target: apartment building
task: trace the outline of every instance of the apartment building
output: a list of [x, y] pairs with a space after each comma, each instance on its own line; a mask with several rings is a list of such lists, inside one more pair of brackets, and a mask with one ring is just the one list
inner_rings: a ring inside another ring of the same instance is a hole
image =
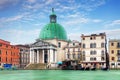
[[68, 43], [64, 48], [65, 54], [65, 59], [68, 60], [76, 60], [81, 61], [81, 57], [82, 59], [81, 54], [81, 43], [78, 41], [74, 40], [69, 42]]
[[12, 64], [12, 66], [20, 67], [19, 66], [19, 48], [17, 46], [13, 45], [11, 45], [9, 41], [7, 41], [0, 39], [0, 66], [3, 66], [5, 64]]
[[110, 68], [120, 68], [120, 40], [115, 39], [111, 39], [110, 41], [109, 39], [109, 54], [110, 64]]
[[15, 46], [19, 47], [20, 51], [19, 55], [20, 53], [20, 68], [23, 69], [27, 66], [25, 65], [28, 65], [30, 62], [30, 49], [29, 45], [17, 45]]
[[100, 33], [98, 34], [84, 35], [83, 33], [81, 36], [81, 42], [82, 48], [81, 46], [82, 54], [82, 62], [84, 65], [85, 66], [94, 66], [98, 68], [105, 67], [106, 67], [106, 55], [107, 51], [106, 46], [106, 34], [104, 33]]

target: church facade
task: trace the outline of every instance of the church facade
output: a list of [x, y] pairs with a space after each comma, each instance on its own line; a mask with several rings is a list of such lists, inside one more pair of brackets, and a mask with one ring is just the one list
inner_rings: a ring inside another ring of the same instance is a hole
[[45, 63], [49, 64], [52, 67], [56, 67], [56, 65], [57, 63], [62, 61], [65, 60], [64, 50], [63, 48], [68, 44], [67, 35], [65, 30], [61, 25], [57, 23], [57, 17], [55, 13], [54, 14], [54, 9], [52, 9], [52, 14], [50, 16], [50, 24], [49, 22], [46, 26], [45, 25], [42, 29], [40, 33], [39, 37], [36, 41], [36, 42], [30, 45], [30, 64]]

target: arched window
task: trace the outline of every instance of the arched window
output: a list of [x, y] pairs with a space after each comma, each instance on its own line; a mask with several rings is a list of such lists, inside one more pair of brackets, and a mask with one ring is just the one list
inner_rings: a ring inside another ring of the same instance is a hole
[[91, 56], [93, 53], [93, 51], [90, 51]]
[[83, 44], [83, 48], [85, 48], [85, 44]]
[[96, 48], [96, 43], [94, 43], [94, 48]]
[[93, 44], [91, 42], [90, 44], [90, 48], [93, 48]]
[[94, 61], [96, 61], [96, 57], [95, 56]]
[[61, 44], [62, 43], [58, 42], [58, 46], [60, 49], [61, 45]]
[[75, 53], [73, 53], [73, 59], [75, 59]]
[[73, 43], [73, 46], [75, 46], [75, 43]]
[[78, 59], [80, 59], [80, 53], [78, 53]]
[[85, 51], [83, 51], [83, 54], [85, 54]]
[[69, 59], [70, 58], [70, 54], [67, 54], [67, 58]]
[[104, 50], [102, 50], [101, 53], [102, 56], [104, 56]]
[[101, 43], [101, 48], [104, 48], [105, 46], [105, 44], [103, 43]]
[[97, 54], [96, 50], [95, 52], [94, 50], [94, 54]]

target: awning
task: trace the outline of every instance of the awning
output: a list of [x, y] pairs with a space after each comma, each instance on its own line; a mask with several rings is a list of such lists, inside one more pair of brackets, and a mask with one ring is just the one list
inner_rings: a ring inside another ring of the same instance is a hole
[[60, 61], [58, 62], [56, 63], [58, 64], [62, 64], [62, 62]]

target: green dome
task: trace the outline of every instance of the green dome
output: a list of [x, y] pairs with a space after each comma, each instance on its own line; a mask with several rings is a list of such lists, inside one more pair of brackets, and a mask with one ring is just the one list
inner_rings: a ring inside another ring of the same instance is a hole
[[65, 30], [60, 24], [54, 23], [52, 23], [52, 22], [48, 24], [44, 27], [43, 28], [40, 33], [39, 38], [43, 40], [49, 39], [53, 39], [57, 38], [59, 40], [67, 40], [67, 35]]

